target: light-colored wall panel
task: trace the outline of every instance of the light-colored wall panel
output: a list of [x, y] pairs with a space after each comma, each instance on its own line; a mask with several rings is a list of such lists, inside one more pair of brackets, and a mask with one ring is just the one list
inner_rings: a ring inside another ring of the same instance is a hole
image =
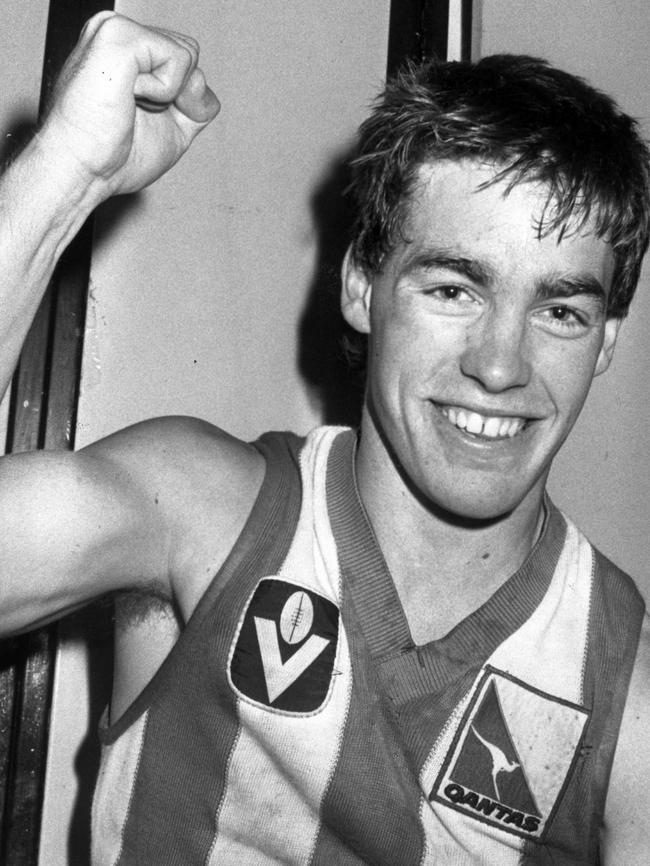
[[[628, 319], [622, 329], [613, 366], [596, 383], [576, 427], [557, 460], [551, 476], [550, 492], [558, 504], [570, 513], [606, 555], [634, 575], [646, 597], [650, 598], [650, 469], [646, 444], [650, 431], [650, 339], [650, 270], [647, 265]], [[642, 121], [646, 138], [650, 135], [650, 16], [646, 0], [628, 0], [624, 3], [605, 0], [548, 0], [544, 3], [523, 3], [518, 0], [482, 0], [482, 54], [507, 51], [542, 56], [573, 73], [579, 74], [615, 97], [624, 109]]]
[[[319, 412], [297, 367], [298, 323], [313, 276], [318, 238], [309, 200], [329, 165], [349, 139], [381, 81], [385, 62], [388, 4], [372, 2], [334, 3], [315, 0], [306, 3], [260, 2], [243, 4], [230, 1], [194, 8], [191, 19], [173, 3], [157, 3], [157, 17], [169, 28], [193, 28], [202, 38], [202, 63], [224, 107], [216, 121], [198, 140], [191, 155], [169, 175], [134, 202], [131, 214], [96, 251], [93, 268], [94, 328], [89, 332], [79, 428], [82, 443], [139, 419], [156, 414], [185, 413], [202, 416], [243, 437], [252, 437], [265, 429], [289, 426], [304, 431], [319, 420]], [[138, 0], [122, 0], [120, 10], [136, 18], [152, 14]]]

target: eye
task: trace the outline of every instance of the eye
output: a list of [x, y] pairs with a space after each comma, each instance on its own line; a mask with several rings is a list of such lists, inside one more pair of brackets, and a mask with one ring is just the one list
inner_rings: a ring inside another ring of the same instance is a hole
[[450, 285], [441, 287], [437, 290], [439, 295], [445, 299], [450, 301], [457, 300], [461, 296], [462, 290], [457, 286]]
[[425, 294], [434, 298], [443, 303], [451, 304], [458, 303], [474, 303], [474, 299], [467, 289], [461, 286], [450, 284], [446, 284], [427, 288]]
[[577, 334], [588, 329], [590, 323], [589, 318], [584, 312], [566, 304], [555, 304], [540, 311], [543, 319], [547, 325], [557, 331], [562, 331], [566, 333]]
[[551, 308], [550, 312], [555, 320], [563, 322], [571, 321], [576, 318], [576, 312], [567, 307], [559, 305]]

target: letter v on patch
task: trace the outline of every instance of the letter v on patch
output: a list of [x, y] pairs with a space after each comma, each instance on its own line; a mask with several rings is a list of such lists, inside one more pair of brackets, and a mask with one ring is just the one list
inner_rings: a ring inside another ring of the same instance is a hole
[[268, 708], [283, 712], [304, 714], [317, 711], [325, 702], [330, 689], [338, 641], [339, 611], [335, 604], [321, 595], [298, 584], [275, 577], [260, 580], [247, 605], [231, 653], [229, 671], [231, 685], [242, 697]]

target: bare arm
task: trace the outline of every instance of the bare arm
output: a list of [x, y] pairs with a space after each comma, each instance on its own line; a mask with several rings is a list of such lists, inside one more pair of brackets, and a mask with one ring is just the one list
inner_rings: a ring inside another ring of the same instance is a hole
[[59, 256], [91, 211], [111, 195], [134, 191], [154, 181], [178, 160], [194, 138], [217, 113], [219, 105], [198, 67], [198, 47], [191, 38], [142, 26], [112, 13], [102, 12], [89, 21], [62, 72], [48, 116], [35, 137], [0, 179], [0, 396], [5, 392], [14, 370], [22, 343]]
[[[160, 421], [123, 431], [78, 453], [37, 453], [0, 458], [0, 635], [14, 633], [50, 619], [112, 589], [154, 585], [190, 611], [203, 579], [220, 559], [220, 543], [232, 542], [259, 482], [259, 461], [242, 445], [214, 430], [186, 422]], [[195, 137], [217, 113], [219, 105], [198, 67], [198, 45], [186, 36], [145, 27], [113, 13], [102, 12], [88, 22], [56, 85], [52, 106], [38, 134], [0, 180], [0, 392], [9, 382], [26, 332], [59, 255], [92, 209], [111, 195], [134, 191], [154, 181], [179, 159]], [[199, 496], [210, 505], [203, 510], [221, 534], [204, 532], [205, 544], [187, 521]], [[236, 506], [240, 488], [245, 496], [239, 513]]]
[[40, 625], [77, 607], [95, 597], [130, 584], [165, 581], [167, 574], [165, 555], [170, 533], [146, 498], [140, 486], [124, 467], [105, 455], [41, 452], [10, 457], [0, 461], [0, 503], [3, 539], [0, 545], [0, 637]]
[[650, 774], [650, 741], [648, 737], [648, 729], [650, 722], [650, 620], [646, 614], [615, 755], [607, 798], [602, 843], [603, 866], [646, 866], [650, 855], [650, 825], [647, 799], [645, 792]]
[[256, 450], [207, 423], [195, 419], [171, 417], [149, 420], [118, 432], [77, 452], [35, 452], [0, 459], [0, 638], [52, 619], [107, 592], [140, 588], [175, 600], [181, 618], [187, 619], [233, 545], [249, 513], [264, 474], [264, 462]]

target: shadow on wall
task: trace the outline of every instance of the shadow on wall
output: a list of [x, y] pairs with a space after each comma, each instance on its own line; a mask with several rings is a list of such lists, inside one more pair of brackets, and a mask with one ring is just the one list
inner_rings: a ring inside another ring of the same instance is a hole
[[354, 332], [345, 322], [340, 311], [340, 281], [341, 265], [351, 237], [353, 216], [349, 201], [345, 194], [349, 179], [347, 167], [351, 151], [345, 151], [333, 161], [314, 193], [311, 203], [313, 221], [317, 238], [317, 256], [313, 277], [299, 326], [299, 367], [302, 375], [317, 397], [322, 408], [324, 422], [328, 424], [344, 424], [356, 427], [360, 420], [364, 380], [363, 369], [351, 361], [344, 346]]
[[16, 112], [9, 120], [0, 140], [0, 166], [3, 167], [20, 152], [34, 134], [36, 127], [33, 116], [22, 112]]
[[113, 660], [113, 605], [111, 600], [103, 599], [68, 618], [61, 624], [60, 631], [65, 634], [66, 641], [79, 641], [86, 645], [88, 658], [89, 728], [75, 756], [74, 768], [78, 783], [78, 789], [68, 835], [68, 862], [77, 866], [90, 866], [90, 836], [92, 799], [100, 762], [101, 752], [97, 731], [101, 717], [110, 700]]

